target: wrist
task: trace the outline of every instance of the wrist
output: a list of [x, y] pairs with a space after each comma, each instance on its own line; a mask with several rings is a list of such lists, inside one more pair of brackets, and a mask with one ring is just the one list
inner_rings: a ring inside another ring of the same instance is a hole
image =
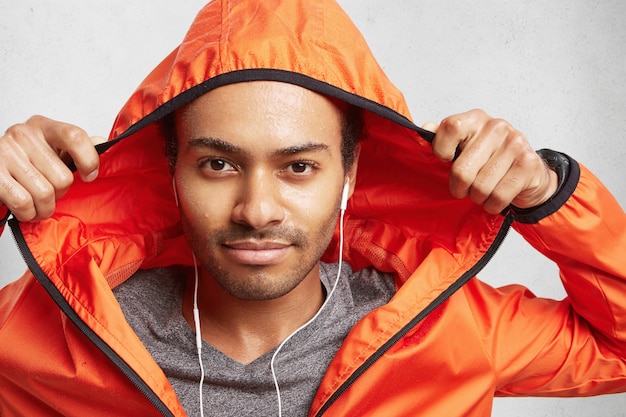
[[549, 175], [556, 176], [557, 180], [556, 190], [542, 203], [532, 207], [526, 208], [522, 208], [511, 205], [510, 209], [513, 213], [517, 222], [526, 223], [536, 223], [543, 218], [557, 211], [569, 198], [573, 193], [577, 186], [580, 175], [580, 169], [576, 161], [570, 158], [566, 155], [549, 149], [540, 149], [537, 153], [553, 173]]
[[546, 177], [545, 182], [546, 185], [541, 197], [536, 200], [533, 204], [529, 206], [530, 208], [537, 207], [543, 204], [548, 201], [558, 192], [561, 181], [557, 172], [549, 166], [547, 164], [544, 159], [544, 164], [546, 165], [545, 176]]
[[523, 191], [511, 202], [510, 206], [515, 209], [520, 210], [532, 209], [541, 205], [552, 198], [557, 191], [561, 180], [560, 176], [556, 171], [556, 162], [557, 160], [543, 150], [536, 152], [539, 160], [537, 164], [538, 168], [535, 169], [537, 178], [534, 186]]
[[549, 197], [544, 202], [551, 199], [562, 190], [570, 171], [570, 160], [565, 155], [548, 149], [541, 149], [537, 151], [537, 153], [547, 166], [549, 169], [554, 181], [553, 187]]

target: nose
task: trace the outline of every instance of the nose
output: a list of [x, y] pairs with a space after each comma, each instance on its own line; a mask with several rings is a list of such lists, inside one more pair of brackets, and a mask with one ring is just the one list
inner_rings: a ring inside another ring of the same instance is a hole
[[282, 203], [282, 199], [279, 181], [270, 174], [262, 171], [260, 172], [250, 173], [243, 178], [238, 200], [233, 208], [232, 219], [235, 223], [246, 225], [257, 230], [265, 228], [269, 226], [280, 224], [285, 218], [285, 209]]

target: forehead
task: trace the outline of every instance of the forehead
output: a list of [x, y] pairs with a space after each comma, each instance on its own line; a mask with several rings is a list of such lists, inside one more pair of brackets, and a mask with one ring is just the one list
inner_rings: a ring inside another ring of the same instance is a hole
[[209, 138], [221, 140], [246, 149], [268, 150], [301, 145], [307, 143], [321, 143], [333, 148], [339, 148], [341, 144], [341, 130], [343, 114], [340, 104], [312, 91], [292, 84], [270, 81], [253, 81], [222, 86], [205, 94], [179, 110], [176, 114], [177, 135], [180, 143], [187, 143], [199, 138]]

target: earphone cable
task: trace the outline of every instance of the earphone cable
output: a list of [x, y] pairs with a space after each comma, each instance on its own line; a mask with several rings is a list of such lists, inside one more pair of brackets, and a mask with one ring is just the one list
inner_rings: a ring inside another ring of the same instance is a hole
[[198, 303], [198, 285], [199, 280], [198, 275], [198, 269], [195, 254], [192, 252], [195, 274], [195, 280], [193, 304], [193, 314], [197, 349], [199, 366], [200, 366], [201, 374], [199, 385], [199, 394], [200, 416], [204, 417], [203, 404], [203, 385], [205, 376], [205, 372], [202, 357], [202, 341], [200, 323]]
[[343, 225], [344, 221], [345, 207], [342, 202], [342, 206], [340, 212], [340, 223], [339, 258], [337, 274], [332, 288], [321, 307], [318, 310], [315, 315], [304, 324], [291, 333], [277, 348], [272, 357], [270, 363], [271, 372], [277, 395], [278, 409], [278, 417], [282, 417], [282, 402], [279, 385], [275, 369], [275, 359], [285, 344], [295, 335], [302, 330], [307, 327], [318, 317], [329, 302], [337, 287], [340, 279], [343, 260], [343, 242], [344, 238], [343, 234]]

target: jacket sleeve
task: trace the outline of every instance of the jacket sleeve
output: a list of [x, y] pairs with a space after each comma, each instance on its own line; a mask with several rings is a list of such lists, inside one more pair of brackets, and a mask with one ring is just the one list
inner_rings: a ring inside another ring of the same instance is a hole
[[513, 227], [535, 248], [558, 265], [562, 282], [568, 295], [566, 299], [559, 301], [537, 298], [522, 286], [511, 286], [500, 289], [489, 289], [480, 285], [473, 290], [483, 292], [477, 296], [497, 315], [498, 325], [484, 323], [485, 341], [490, 352], [497, 381], [497, 395], [576, 396], [626, 391], [626, 214], [608, 190], [586, 169], [570, 159], [574, 174], [570, 175], [564, 190], [559, 191], [552, 209], [544, 210], [542, 215], [525, 217], [527, 213], [523, 213]]

